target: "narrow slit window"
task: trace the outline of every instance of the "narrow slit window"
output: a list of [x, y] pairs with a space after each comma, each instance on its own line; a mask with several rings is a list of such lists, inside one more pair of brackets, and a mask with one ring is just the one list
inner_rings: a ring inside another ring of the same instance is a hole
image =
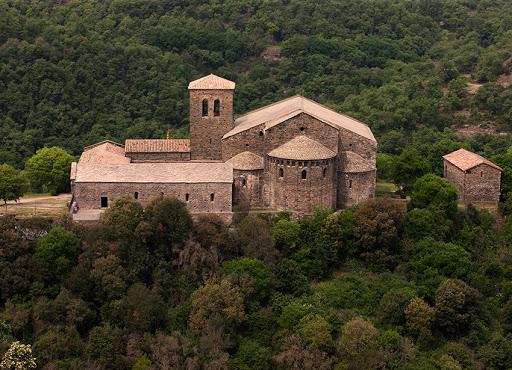
[[480, 177], [483, 177], [483, 171], [480, 172]]
[[139, 194], [140, 193], [136, 192], [134, 194], [134, 199], [136, 199], [137, 200], [139, 196]]
[[303, 179], [307, 179], [307, 172], [306, 170], [302, 170], [301, 174], [301, 178]]
[[323, 178], [325, 178], [327, 174], [327, 169], [325, 168], [323, 168]]
[[206, 99], [205, 98], [202, 102], [202, 115], [203, 117], [207, 117], [208, 115], [208, 100]]
[[210, 201], [213, 202], [215, 198], [215, 194], [213, 193], [211, 193], [210, 196]]
[[284, 177], [284, 171], [281, 167], [278, 172], [279, 172], [279, 177], [282, 178]]
[[352, 180], [349, 180], [349, 187], [351, 190], [352, 186]]
[[221, 100], [218, 99], [214, 100], [214, 116], [220, 116], [220, 101]]
[[244, 186], [245, 187], [247, 183], [247, 182], [245, 178], [243, 178], [242, 181], [242, 186]]
[[186, 193], [185, 196], [185, 201], [188, 202], [190, 198], [190, 197], [189, 193]]

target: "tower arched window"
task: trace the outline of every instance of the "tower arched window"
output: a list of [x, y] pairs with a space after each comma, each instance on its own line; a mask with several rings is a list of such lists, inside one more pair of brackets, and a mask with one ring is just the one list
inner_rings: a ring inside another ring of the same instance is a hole
[[279, 169], [278, 173], [280, 178], [283, 178], [284, 176], [284, 172], [283, 168], [279, 168]]
[[301, 174], [301, 178], [303, 179], [307, 179], [307, 172], [306, 170], [302, 170]]
[[202, 104], [202, 115], [203, 117], [207, 117], [208, 115], [208, 101], [207, 99], [203, 99]]
[[220, 101], [221, 100], [218, 99], [214, 100], [214, 116], [220, 116]]

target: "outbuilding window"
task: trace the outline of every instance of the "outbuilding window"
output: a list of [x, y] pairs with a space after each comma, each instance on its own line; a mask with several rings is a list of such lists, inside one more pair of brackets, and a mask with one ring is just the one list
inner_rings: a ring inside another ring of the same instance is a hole
[[203, 99], [202, 104], [202, 115], [203, 117], [207, 117], [208, 115], [208, 101], [207, 99]]
[[303, 179], [307, 179], [307, 172], [306, 170], [302, 170], [301, 174], [301, 178]]
[[283, 168], [279, 168], [279, 171], [278, 172], [279, 178], [283, 178], [284, 176], [284, 172]]
[[101, 208], [107, 208], [108, 206], [108, 198], [106, 197], [101, 197]]
[[218, 99], [214, 100], [214, 116], [220, 116], [220, 101], [221, 100]]

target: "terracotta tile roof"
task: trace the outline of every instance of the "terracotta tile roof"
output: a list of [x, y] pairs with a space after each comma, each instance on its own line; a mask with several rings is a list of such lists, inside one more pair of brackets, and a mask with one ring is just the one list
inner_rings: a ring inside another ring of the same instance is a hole
[[129, 139], [125, 141], [125, 153], [151, 153], [174, 152], [182, 152], [180, 153], [190, 152], [190, 139], [145, 139], [139, 140], [133, 139]]
[[108, 141], [105, 141], [86, 147], [79, 160], [79, 163], [84, 164], [117, 164], [130, 163], [130, 159], [125, 156], [124, 150], [124, 146], [120, 144], [114, 142]]
[[352, 173], [364, 172], [375, 171], [376, 169], [375, 163], [364, 158], [358, 154], [351, 151], [340, 152], [341, 159], [340, 161], [341, 165], [339, 171], [343, 172]]
[[227, 162], [232, 164], [233, 168], [239, 170], [256, 170], [264, 168], [264, 161], [262, 157], [249, 151], [245, 151], [236, 155], [227, 161]]
[[77, 164], [76, 178], [75, 183], [231, 183], [233, 180], [233, 169], [230, 163], [214, 162], [203, 163], [193, 162], [181, 162], [177, 163], [138, 163], [98, 165], [82, 164]]
[[303, 135], [299, 135], [268, 153], [269, 156], [282, 159], [301, 160], [317, 160], [328, 159], [336, 156], [336, 153], [326, 147], [318, 142]]
[[234, 135], [261, 124], [264, 124], [264, 131], [280, 123], [301, 113], [305, 113], [312, 116], [325, 123], [337, 128], [342, 128], [346, 129], [375, 142], [376, 141], [369, 127], [365, 124], [355, 119], [339, 113], [324, 106], [301, 96], [294, 96], [250, 112], [236, 119], [234, 128], [223, 136], [226, 138]]
[[220, 77], [213, 74], [200, 78], [189, 83], [188, 90], [198, 89], [219, 90], [231, 90], [235, 89], [235, 83], [226, 79]]
[[477, 154], [461, 148], [461, 149], [455, 151], [444, 156], [442, 158], [451, 163], [455, 166], [464, 171], [465, 171], [481, 164], [486, 164], [501, 171], [502, 169], [498, 166], [492, 162], [485, 158]]

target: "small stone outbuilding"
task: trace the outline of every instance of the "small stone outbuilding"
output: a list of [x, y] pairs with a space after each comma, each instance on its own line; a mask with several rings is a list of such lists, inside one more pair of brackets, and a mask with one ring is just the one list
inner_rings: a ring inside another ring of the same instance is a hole
[[460, 149], [444, 156], [444, 177], [455, 186], [458, 192], [460, 201], [465, 204], [474, 203], [472, 204], [492, 205], [497, 206], [500, 196], [501, 168], [487, 159], [477, 154], [464, 149]]

